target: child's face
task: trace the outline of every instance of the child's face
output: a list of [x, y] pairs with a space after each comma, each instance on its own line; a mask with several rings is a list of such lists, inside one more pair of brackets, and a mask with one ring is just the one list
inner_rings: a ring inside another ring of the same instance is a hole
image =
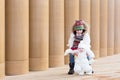
[[79, 53], [80, 52], [84, 52], [85, 49], [83, 48], [78, 48]]
[[78, 34], [80, 34], [84, 31], [82, 30], [77, 30], [76, 33]]

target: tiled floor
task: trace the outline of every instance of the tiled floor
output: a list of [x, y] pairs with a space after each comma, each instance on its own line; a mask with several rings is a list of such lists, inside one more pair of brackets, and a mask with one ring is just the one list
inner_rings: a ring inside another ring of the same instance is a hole
[[6, 76], [5, 79], [2, 80], [120, 80], [120, 54], [117, 54], [117, 55], [105, 57], [103, 58], [97, 59], [93, 65], [93, 68], [95, 72], [93, 75], [87, 76], [89, 75], [80, 76], [76, 74], [72, 75], [67, 75], [67, 72], [69, 68], [68, 69], [68, 65], [62, 66], [64, 67], [54, 68], [50, 68], [49, 70], [45, 71], [30, 72], [30, 73], [24, 75], [10, 76]]

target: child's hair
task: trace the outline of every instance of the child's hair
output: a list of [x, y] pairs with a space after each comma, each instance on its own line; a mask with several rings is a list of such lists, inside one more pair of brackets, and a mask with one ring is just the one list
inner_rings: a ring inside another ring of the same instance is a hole
[[[84, 28], [82, 33], [83, 35], [86, 31]], [[73, 31], [74, 35], [76, 35], [76, 31]]]

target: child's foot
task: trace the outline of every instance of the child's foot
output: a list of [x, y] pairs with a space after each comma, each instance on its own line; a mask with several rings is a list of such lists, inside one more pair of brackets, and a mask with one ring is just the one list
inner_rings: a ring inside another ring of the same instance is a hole
[[72, 70], [70, 69], [68, 73], [70, 75], [74, 74], [74, 70]]
[[92, 75], [94, 72], [95, 71], [92, 71]]
[[86, 72], [87, 75], [91, 75], [93, 73], [91, 72]]
[[[92, 71], [92, 75], [94, 72], [95, 71]], [[86, 72], [83, 73], [86, 74]]]
[[84, 75], [84, 72], [80, 72], [79, 75], [82, 76]]

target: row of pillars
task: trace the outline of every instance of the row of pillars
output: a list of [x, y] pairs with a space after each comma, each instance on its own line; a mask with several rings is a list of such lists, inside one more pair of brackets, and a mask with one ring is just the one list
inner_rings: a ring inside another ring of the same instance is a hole
[[63, 66], [64, 62], [68, 64], [68, 57], [65, 57], [65, 62], [64, 59], [64, 49], [66, 49], [66, 45], [71, 32], [72, 26], [74, 22], [74, 20], [79, 19], [83, 19], [92, 27], [89, 27], [88, 32], [90, 33], [91, 39], [92, 50], [93, 50], [96, 56], [96, 58], [103, 57], [110, 55], [112, 55], [115, 53], [120, 53], [120, 20], [120, 0], [0, 0], [0, 77], [5, 75], [12, 75], [28, 73], [28, 72], [33, 70], [35, 71], [48, 69], [50, 67], [54, 67]]

